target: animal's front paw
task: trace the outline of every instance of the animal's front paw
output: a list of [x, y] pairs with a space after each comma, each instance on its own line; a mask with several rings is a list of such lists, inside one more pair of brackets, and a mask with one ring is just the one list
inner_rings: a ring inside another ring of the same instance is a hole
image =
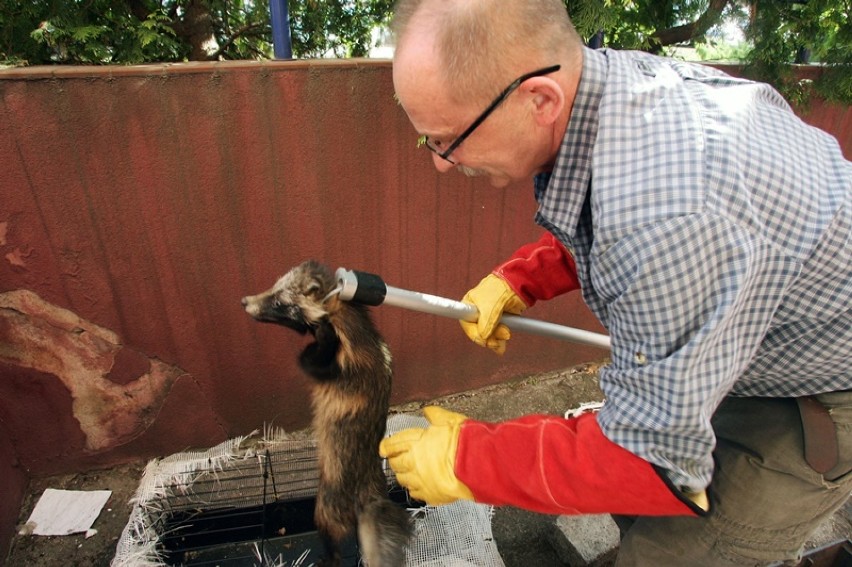
[[300, 364], [304, 371], [313, 377], [321, 380], [335, 378], [339, 373], [339, 368], [337, 364], [337, 354], [340, 344], [339, 338], [327, 317], [320, 320], [314, 330], [315, 342], [307, 346], [300, 356]]
[[316, 325], [313, 332], [316, 340], [320, 347], [332, 350], [336, 353], [337, 348], [340, 342], [336, 332], [328, 317], [326, 316], [319, 320]]

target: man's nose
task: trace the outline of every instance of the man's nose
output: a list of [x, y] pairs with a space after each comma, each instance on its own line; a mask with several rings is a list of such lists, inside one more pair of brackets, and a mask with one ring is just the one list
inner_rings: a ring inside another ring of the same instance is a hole
[[450, 170], [456, 166], [452, 163], [441, 157], [437, 154], [433, 153], [432, 155], [435, 166], [438, 171], [442, 173], [446, 172]]

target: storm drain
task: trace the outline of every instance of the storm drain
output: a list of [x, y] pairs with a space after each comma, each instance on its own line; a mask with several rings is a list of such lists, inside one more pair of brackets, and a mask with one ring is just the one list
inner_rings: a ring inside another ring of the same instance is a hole
[[[205, 451], [185, 452], [149, 462], [133, 500], [131, 516], [118, 544], [112, 567], [171, 566], [206, 566], [235, 567], [250, 566], [307, 567], [318, 564], [324, 549], [312, 519], [318, 478], [315, 439], [295, 438], [283, 432], [268, 430], [262, 433], [233, 439]], [[391, 472], [386, 468], [391, 499], [409, 510], [414, 520], [414, 535], [407, 551], [406, 565], [503, 566], [491, 534], [491, 507], [467, 502], [458, 502], [447, 506], [431, 507], [408, 501], [406, 493], [395, 484]], [[388, 434], [407, 428], [427, 425], [424, 419], [416, 416], [399, 415], [388, 419]], [[353, 537], [344, 547], [344, 567], [360, 565], [357, 543]]]

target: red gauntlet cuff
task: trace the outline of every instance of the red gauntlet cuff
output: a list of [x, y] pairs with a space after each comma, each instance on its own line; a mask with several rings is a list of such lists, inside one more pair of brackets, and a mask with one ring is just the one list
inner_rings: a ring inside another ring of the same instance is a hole
[[538, 241], [521, 247], [507, 261], [495, 268], [492, 272], [505, 280], [516, 294], [530, 307], [538, 300], [546, 300], [580, 287], [573, 258], [568, 250], [548, 231]]
[[649, 463], [610, 441], [604, 436], [594, 415], [587, 414], [577, 418], [564, 419], [553, 416], [536, 415], [494, 424], [468, 420], [462, 425], [455, 465], [456, 477], [472, 490], [477, 501], [497, 505], [510, 505], [547, 514], [586, 514], [609, 513], [628, 515], [696, 515], [705, 513], [670, 484], [667, 478]]

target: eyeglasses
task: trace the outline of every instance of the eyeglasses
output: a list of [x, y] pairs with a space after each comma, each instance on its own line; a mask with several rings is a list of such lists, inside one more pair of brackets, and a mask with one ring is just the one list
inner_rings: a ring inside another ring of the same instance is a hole
[[528, 73], [518, 78], [499, 94], [497, 98], [488, 106], [482, 114], [471, 123], [469, 127], [462, 132], [445, 150], [441, 148], [441, 143], [430, 140], [428, 136], [421, 137], [420, 142], [437, 155], [450, 163], [455, 165], [456, 163], [449, 158], [450, 154], [457, 149], [474, 130], [483, 123], [490, 114], [515, 90], [524, 82], [531, 78], [542, 76], [558, 71], [561, 67], [560, 65], [555, 65]]

